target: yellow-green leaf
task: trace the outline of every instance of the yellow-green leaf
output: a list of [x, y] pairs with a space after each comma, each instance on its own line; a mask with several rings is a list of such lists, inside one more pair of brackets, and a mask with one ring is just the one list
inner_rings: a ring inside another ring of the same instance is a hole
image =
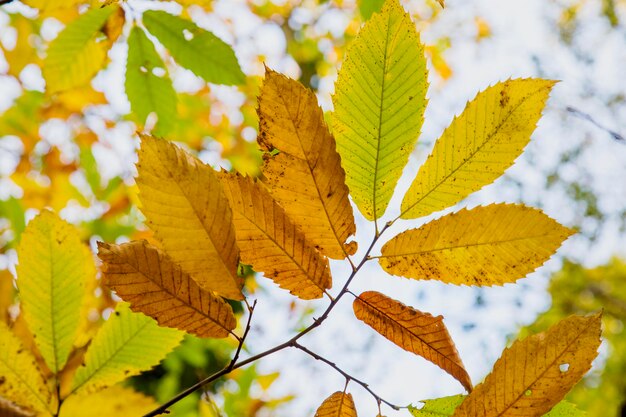
[[158, 407], [158, 403], [153, 398], [137, 392], [130, 388], [124, 387], [117, 385], [94, 394], [86, 395], [71, 395], [63, 404], [60, 411], [60, 417], [86, 417], [86, 410], [89, 410], [88, 417], [103, 417], [124, 416], [131, 417], [144, 415]]
[[100, 242], [98, 255], [103, 262], [104, 283], [116, 292], [118, 296], [130, 303], [132, 309], [155, 318], [160, 325], [177, 328], [202, 337], [226, 338], [236, 326], [236, 321], [230, 305], [210, 291], [203, 290], [162, 251], [144, 241], [134, 241], [120, 245], [112, 245]]
[[[409, 406], [409, 412], [415, 417], [448, 417], [452, 416], [455, 410], [463, 401], [467, 397], [464, 395], [454, 395], [435, 399], [419, 401], [425, 405], [420, 408]], [[547, 413], [542, 415], [545, 417], [585, 417], [586, 413], [578, 408], [573, 404], [563, 400], [556, 405]]]
[[118, 9], [119, 5], [112, 5], [103, 8], [95, 7], [79, 17], [68, 25], [51, 44], [42, 68], [44, 78], [47, 84], [47, 91], [51, 93], [69, 89], [86, 83], [101, 69], [106, 57], [106, 51], [110, 44], [99, 39], [98, 35], [103, 35], [101, 30], [110, 15]]
[[47, 387], [44, 379], [37, 366], [35, 356], [23, 347], [19, 339], [15, 336], [4, 322], [0, 322], [0, 396], [25, 409], [45, 414], [50, 415], [56, 402]]
[[368, 291], [358, 295], [353, 304], [354, 313], [357, 318], [367, 324], [383, 336], [403, 349], [416, 354], [435, 364], [459, 381], [469, 393], [472, 389], [472, 382], [464, 366], [452, 339], [444, 325], [442, 316], [435, 317], [428, 313], [422, 312], [375, 291]]
[[82, 366], [78, 368], [72, 382], [72, 393], [78, 393], [85, 394], [111, 386], [127, 378], [138, 374], [155, 366], [174, 348], [178, 345], [184, 336], [183, 332], [173, 329], [161, 327], [151, 318], [139, 313], [132, 312], [126, 303], [119, 303], [115, 311], [99, 330], [88, 349]]
[[408, 230], [396, 236], [383, 246], [379, 260], [382, 267], [391, 274], [416, 279], [433, 279], [457, 285], [501, 285], [522, 278], [543, 264], [573, 232], [547, 216], [539, 210], [520, 205], [508, 204], [493, 204], [451, 214], [430, 222], [418, 229]]
[[241, 249], [241, 258], [243, 263], [251, 265], [255, 271], [262, 272], [282, 288], [303, 299], [321, 298], [325, 290], [330, 288], [332, 284], [328, 262], [305, 237], [302, 232], [287, 215], [283, 209], [272, 197], [263, 184], [252, 179], [237, 174], [221, 173], [220, 178], [234, 214], [234, 221], [238, 245]]
[[332, 125], [350, 193], [361, 213], [369, 220], [377, 219], [383, 215], [420, 132], [426, 103], [427, 73], [424, 51], [414, 24], [397, 0], [387, 0], [381, 12], [373, 15], [361, 29], [357, 37], [349, 46], [335, 86], [333, 121]]
[[325, 400], [316, 411], [315, 417], [357, 417], [357, 413], [355, 407], [351, 394], [339, 391], [334, 393]]
[[141, 210], [148, 220], [148, 224], [162, 243], [168, 255], [176, 261], [203, 289], [215, 292], [228, 298], [240, 300], [244, 298], [241, 292], [242, 280], [237, 274], [239, 251], [236, 242], [231, 210], [219, 180], [212, 168], [168, 141], [143, 135], [139, 153], [138, 174], [137, 182], [140, 192], [139, 197], [142, 204]]
[[17, 279], [22, 307], [29, 330], [34, 335], [37, 346], [47, 365], [53, 373], [59, 372], [67, 361], [79, 326], [83, 293], [86, 280], [95, 278], [95, 268], [92, 255], [88, 248], [81, 243], [76, 229], [51, 212], [45, 210], [29, 223], [22, 236], [18, 251]]
[[478, 385], [455, 411], [453, 416], [462, 417], [541, 416], [557, 404], [591, 367], [591, 363], [597, 355], [597, 350], [600, 344], [601, 322], [601, 313], [589, 317], [573, 316], [563, 320], [544, 332], [514, 343], [511, 347], [506, 349], [482, 384]]
[[128, 57], [126, 69], [125, 89], [132, 109], [142, 125], [146, 122], [147, 117], [154, 111], [158, 119], [154, 131], [158, 136], [165, 136], [172, 128], [176, 119], [176, 94], [163, 62], [157, 53], [153, 44], [139, 27], [133, 27], [128, 40]]
[[468, 103], [462, 114], [456, 118], [437, 141], [433, 150], [420, 170], [403, 199], [401, 207], [401, 217], [409, 219], [424, 216], [454, 205], [472, 193], [491, 183], [503, 174], [506, 169], [512, 165], [528, 143], [542, 112], [554, 81], [539, 79], [516, 79], [499, 83], [478, 94], [475, 99]]
[[259, 98], [260, 133], [257, 140], [264, 151], [280, 150], [278, 154], [267, 153], [264, 157], [265, 163], [263, 167], [264, 180], [272, 191], [272, 195], [284, 208], [289, 217], [301, 228], [306, 238], [325, 255], [334, 259], [341, 259], [356, 252], [356, 242], [346, 245], [346, 241], [356, 230], [352, 209], [348, 196], [348, 188], [345, 184], [345, 175], [334, 139], [324, 122], [323, 113], [314, 94], [298, 82], [268, 69]]

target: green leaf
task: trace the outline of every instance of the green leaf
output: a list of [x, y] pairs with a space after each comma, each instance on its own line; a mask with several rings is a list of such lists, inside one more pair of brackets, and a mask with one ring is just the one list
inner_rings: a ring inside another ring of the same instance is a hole
[[136, 375], [155, 366], [174, 348], [178, 345], [184, 336], [184, 332], [169, 328], [159, 327], [155, 320], [140, 313], [135, 313], [131, 311], [126, 303], [120, 303], [114, 312], [101, 328], [93, 340], [85, 356], [84, 365], [79, 368], [74, 376], [72, 393], [79, 391], [83, 393], [87, 393], [113, 385], [131, 376]]
[[144, 124], [150, 113], [155, 112], [158, 118], [154, 133], [159, 136], [164, 136], [170, 132], [175, 122], [177, 97], [163, 62], [156, 51], [153, 44], [139, 27], [133, 27], [128, 40], [129, 46], [125, 85], [126, 93], [130, 102], [132, 111], [136, 114], [141, 124]]
[[383, 5], [385, 0], [359, 0], [358, 4], [360, 13], [364, 21], [369, 20], [373, 13], [380, 11]]
[[346, 181], [353, 199], [362, 214], [369, 220], [378, 219], [383, 215], [419, 134], [423, 121], [428, 83], [424, 50], [413, 22], [396, 0], [387, 0], [381, 13], [377, 13], [363, 26], [354, 42], [349, 46], [337, 80], [332, 124], [343, 166], [346, 172]]
[[[51, 394], [46, 386], [45, 381], [36, 364], [36, 360], [32, 353], [24, 348], [21, 342], [11, 331], [4, 322], [0, 321], [0, 400], [6, 399], [22, 407], [49, 415], [53, 407]], [[0, 406], [0, 416], [3, 410]]]
[[17, 250], [19, 263], [17, 267], [18, 284], [22, 306], [27, 324], [46, 363], [52, 372], [56, 373], [63, 369], [71, 350], [79, 325], [81, 313], [81, 305], [86, 279], [95, 279], [95, 268], [92, 255], [88, 248], [81, 243], [76, 229], [51, 212], [44, 211], [28, 224]]
[[[455, 395], [436, 399], [426, 400], [419, 401], [425, 405], [421, 408], [417, 408], [413, 406], [409, 406], [409, 411], [413, 417], [448, 417], [453, 415], [455, 409], [464, 401], [465, 395]], [[544, 417], [582, 417], [587, 416], [585, 412], [579, 409], [573, 404], [566, 401], [560, 401], [551, 411], [544, 415]]]
[[213, 34], [195, 25], [192, 21], [181, 18], [162, 11], [149, 10], [143, 14], [143, 21], [148, 31], [158, 39], [169, 51], [178, 64], [190, 70], [208, 82], [219, 84], [234, 85], [244, 84], [245, 76], [240, 67], [232, 48]]
[[404, 197], [401, 208], [401, 218], [411, 219], [428, 215], [451, 206], [500, 177], [522, 152], [528, 143], [542, 112], [554, 81], [538, 79], [517, 79], [499, 83], [478, 94], [475, 99], [468, 104], [462, 114], [456, 118], [437, 141], [434, 148]]
[[69, 24], [50, 45], [47, 56], [42, 67], [44, 79], [46, 80], [48, 92], [53, 93], [72, 88], [86, 83], [101, 69], [106, 57], [106, 50], [111, 45], [98, 37], [104, 24], [111, 14], [118, 9], [117, 4], [100, 8], [93, 8]]

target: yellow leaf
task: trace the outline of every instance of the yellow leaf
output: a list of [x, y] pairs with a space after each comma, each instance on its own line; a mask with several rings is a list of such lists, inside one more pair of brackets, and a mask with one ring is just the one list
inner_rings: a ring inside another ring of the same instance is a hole
[[41, 61], [37, 54], [37, 49], [33, 42], [40, 28], [40, 24], [37, 20], [29, 19], [17, 13], [15, 14], [10, 14], [11, 21], [10, 23], [16, 32], [16, 43], [13, 49], [8, 50], [0, 44], [2, 51], [9, 66], [8, 70], [8, 74], [18, 78], [22, 70], [29, 64], [34, 64], [39, 65]]
[[499, 83], [478, 94], [474, 100], [469, 102], [462, 114], [456, 118], [437, 141], [434, 148], [404, 197], [401, 207], [401, 217], [409, 219], [425, 216], [454, 205], [472, 193], [491, 183], [503, 174], [506, 169], [512, 165], [528, 143], [538, 121], [554, 81], [539, 79], [517, 79]]
[[124, 387], [118, 385], [91, 395], [73, 395], [67, 398], [60, 411], [60, 417], [101, 417], [124, 416], [140, 416], [146, 414], [159, 406], [154, 399], [143, 394], [137, 392], [130, 388]]
[[130, 303], [133, 310], [153, 317], [161, 326], [174, 327], [202, 337], [211, 337], [220, 338], [227, 337], [236, 326], [236, 322], [232, 309], [229, 304], [211, 292], [203, 290], [162, 251], [144, 241], [135, 241], [120, 245], [111, 245], [100, 242], [98, 255], [103, 262], [104, 283], [116, 292], [118, 296]]
[[416, 279], [434, 279], [457, 285], [501, 285], [522, 278], [543, 264], [573, 232], [547, 216], [539, 210], [520, 205], [508, 204], [494, 204], [450, 214], [426, 224], [418, 229], [408, 230], [396, 236], [383, 246], [379, 260], [382, 267], [391, 274]]
[[592, 360], [597, 356], [597, 350], [600, 344], [601, 322], [601, 313], [589, 317], [573, 316], [563, 320], [544, 332], [516, 342], [504, 351], [483, 383], [477, 386], [474, 390], [455, 411], [453, 416], [460, 417], [533, 416], [541, 416], [557, 404], [591, 367]]
[[272, 195], [284, 208], [286, 212], [302, 230], [306, 238], [325, 255], [334, 259], [342, 259], [356, 252], [356, 242], [346, 246], [345, 241], [356, 231], [352, 209], [348, 197], [348, 188], [345, 184], [345, 175], [334, 139], [324, 121], [322, 111], [313, 92], [299, 83], [271, 70], [266, 69], [266, 77], [259, 98], [260, 133], [257, 140], [264, 151], [280, 150], [277, 155], [265, 154], [263, 168], [264, 180], [272, 191]]
[[174, 259], [203, 289], [215, 292], [225, 297], [238, 300], [244, 299], [240, 291], [243, 281], [237, 275], [239, 252], [236, 241], [231, 211], [219, 180], [213, 169], [166, 140], [159, 139], [143, 134], [139, 157], [137, 183], [140, 191], [141, 209], [148, 220], [148, 224], [162, 243], [168, 255]]
[[0, 417], [32, 417], [33, 413], [26, 409], [16, 406], [10, 402], [7, 401], [0, 396]]
[[14, 300], [14, 296], [13, 277], [9, 270], [0, 270], [0, 322], [8, 324], [10, 318], [8, 308], [13, 304]]
[[238, 245], [241, 249], [242, 263], [251, 264], [254, 270], [262, 272], [282, 288], [303, 299], [322, 298], [324, 289], [329, 289], [332, 285], [328, 262], [313, 246], [272, 197], [264, 185], [252, 179], [235, 174], [221, 173], [220, 178], [234, 214], [234, 221]]
[[82, 297], [86, 280], [95, 278], [95, 267], [91, 253], [87, 247], [83, 245], [75, 228], [67, 223], [51, 212], [44, 211], [29, 223], [22, 236], [18, 251], [18, 261], [17, 272], [21, 303], [26, 321], [40, 352], [52, 372], [57, 374], [64, 366], [74, 343], [80, 319]]
[[353, 303], [354, 312], [357, 318], [367, 324], [386, 338], [405, 350], [416, 354], [435, 364], [459, 381], [469, 393], [472, 389], [472, 383], [455, 346], [443, 322], [443, 316], [434, 317], [430, 314], [422, 312], [375, 291], [367, 291], [358, 296]]
[[316, 411], [315, 417], [357, 417], [357, 414], [351, 394], [339, 391], [334, 393], [325, 400]]
[[26, 409], [49, 415], [56, 401], [52, 397], [38, 368], [34, 357], [30, 351], [25, 349], [21, 343], [4, 322], [0, 322], [0, 396]]

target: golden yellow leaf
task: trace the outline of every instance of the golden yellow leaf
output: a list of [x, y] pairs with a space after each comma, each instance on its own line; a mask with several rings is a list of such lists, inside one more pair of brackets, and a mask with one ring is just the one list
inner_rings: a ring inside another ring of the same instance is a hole
[[202, 337], [211, 337], [218, 338], [227, 337], [236, 326], [236, 322], [231, 306], [221, 298], [208, 291], [202, 289], [162, 251], [144, 241], [134, 241], [120, 245], [112, 245], [100, 242], [98, 255], [103, 262], [104, 283], [116, 292], [118, 296], [130, 303], [132, 310], [154, 317], [160, 325], [177, 328]]
[[555, 82], [541, 79], [516, 79], [499, 83], [478, 94], [474, 100], [469, 102], [462, 114], [456, 118], [437, 141], [434, 148], [405, 195], [401, 207], [401, 217], [409, 219], [425, 216], [454, 205], [472, 193], [491, 183], [503, 174], [506, 169], [512, 165], [528, 143], [539, 119], [550, 91]]
[[0, 322], [5, 322], [3, 323], [8, 324], [10, 318], [8, 308], [13, 304], [14, 300], [14, 294], [13, 277], [9, 270], [0, 270]]
[[357, 417], [357, 414], [351, 394], [339, 391], [334, 393], [325, 400], [316, 411], [315, 417]]
[[16, 33], [16, 44], [10, 51], [0, 44], [0, 48], [2, 51], [9, 66], [8, 70], [8, 74], [18, 78], [21, 72], [27, 64], [33, 64], [39, 65], [41, 61], [38, 55], [36, 46], [33, 42], [40, 28], [40, 21], [28, 18], [16, 13], [9, 15], [11, 19], [11, 27], [15, 29]]
[[129, 388], [117, 385], [94, 394], [88, 395], [73, 395], [67, 398], [60, 411], [59, 417], [85, 417], [140, 416], [145, 414], [159, 406], [154, 399]]
[[282, 288], [303, 299], [310, 299], [322, 297], [323, 291], [332, 285], [328, 262], [313, 246], [280, 206], [273, 198], [263, 184], [252, 179], [238, 174], [221, 173], [220, 178], [234, 214], [234, 221], [238, 245], [241, 249], [241, 258], [243, 263], [250, 264], [257, 271], [262, 272]]
[[458, 417], [542, 416], [558, 403], [591, 367], [592, 360], [597, 356], [597, 350], [600, 344], [601, 322], [601, 312], [590, 317], [572, 316], [563, 320], [544, 332], [516, 342], [504, 351], [483, 383], [477, 386], [456, 410], [453, 416]]
[[353, 303], [354, 312], [357, 318], [367, 324], [386, 338], [405, 350], [416, 354], [435, 364], [459, 381], [469, 393], [472, 389], [471, 380], [464, 366], [452, 339], [444, 325], [442, 316], [433, 317], [431, 314], [422, 312], [375, 291], [367, 291], [358, 296]]
[[34, 416], [33, 412], [23, 408], [16, 406], [10, 402], [0, 397], [0, 417], [30, 417]]
[[242, 280], [237, 274], [239, 251], [236, 241], [231, 211], [219, 180], [212, 168], [168, 141], [141, 134], [141, 147], [139, 152], [138, 173], [137, 183], [140, 191], [139, 197], [142, 204], [141, 210], [148, 220], [148, 224], [162, 243], [168, 255], [174, 259], [203, 289], [215, 292], [225, 297], [238, 300], [244, 299], [241, 293]]
[[30, 351], [25, 349], [22, 344], [5, 323], [0, 322], [0, 396], [26, 409], [49, 415], [57, 401], [53, 398], [47, 387], [44, 379], [39, 370], [34, 357]]
[[382, 267], [391, 274], [416, 279], [434, 279], [457, 285], [501, 285], [522, 278], [546, 262], [554, 253], [565, 239], [575, 232], [571, 229], [564, 227], [537, 209], [515, 204], [493, 204], [485, 207], [479, 207], [469, 210], [465, 209], [430, 222], [419, 228], [405, 231], [393, 238], [383, 246], [379, 260]]
[[277, 155], [265, 154], [263, 170], [264, 180], [270, 188], [274, 197], [284, 208], [286, 212], [302, 230], [307, 238], [325, 255], [334, 259], [341, 259], [356, 252], [356, 243], [345, 244], [346, 240], [356, 231], [352, 209], [348, 197], [349, 192], [345, 182], [345, 175], [334, 139], [324, 121], [323, 113], [313, 92], [298, 82], [266, 68], [266, 75], [259, 99], [260, 132], [257, 140], [264, 151], [280, 150]]

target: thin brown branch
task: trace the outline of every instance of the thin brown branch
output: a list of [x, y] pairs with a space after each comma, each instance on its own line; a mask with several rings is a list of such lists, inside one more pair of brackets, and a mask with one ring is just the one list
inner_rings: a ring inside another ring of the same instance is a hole
[[371, 394], [377, 402], [377, 404], [383, 403], [395, 410], [399, 410], [404, 407], [398, 406], [384, 399], [377, 394], [370, 388], [368, 384], [359, 379], [356, 378], [340, 368], [333, 362], [318, 354], [314, 352], [302, 345], [296, 342], [294, 342], [293, 346], [302, 351], [306, 353], [310, 356], [317, 360], [325, 363], [331, 367], [339, 373], [346, 378], [347, 382], [352, 381], [358, 384]]

